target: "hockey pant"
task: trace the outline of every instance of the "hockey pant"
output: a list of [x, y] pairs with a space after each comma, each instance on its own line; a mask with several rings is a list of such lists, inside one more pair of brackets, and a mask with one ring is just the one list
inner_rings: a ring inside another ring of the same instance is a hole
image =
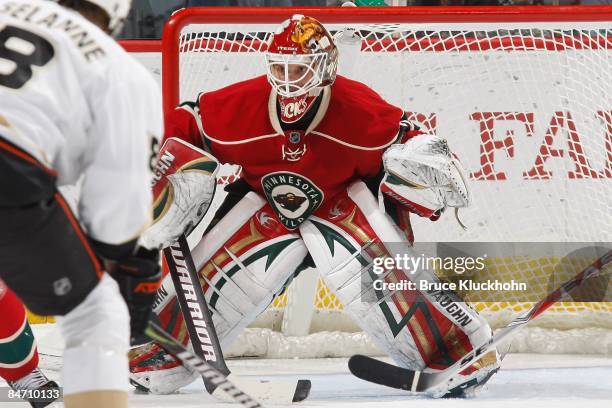
[[128, 390], [126, 353], [129, 349], [129, 317], [127, 309], [114, 280], [104, 272], [84, 232], [63, 196], [57, 190], [55, 172], [18, 147], [0, 137], [0, 244], [0, 276], [30, 310], [39, 315], [58, 315], [63, 317], [58, 320], [67, 346], [64, 353], [63, 382], [65, 395], [96, 390]]

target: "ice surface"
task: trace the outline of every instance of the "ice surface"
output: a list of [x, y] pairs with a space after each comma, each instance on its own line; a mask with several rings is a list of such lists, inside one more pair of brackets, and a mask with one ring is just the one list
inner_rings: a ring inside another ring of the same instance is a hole
[[[548, 408], [571, 407], [587, 408], [612, 407], [612, 357], [597, 356], [510, 354], [504, 362], [503, 368], [490, 382], [488, 387], [475, 398], [466, 400], [435, 400], [407, 395], [404, 391], [387, 388], [359, 380], [348, 373], [346, 359], [313, 359], [271, 360], [259, 359], [230, 361], [230, 368], [238, 374], [266, 379], [310, 378], [313, 384], [310, 398], [295, 407], [354, 407], [359, 408], [372, 407], [393, 408], [397, 407], [416, 408], [450, 407], [483, 408]], [[206, 407], [210, 408], [240, 406], [215, 401], [205, 393], [200, 379], [176, 394], [160, 396], [132, 394], [130, 400], [132, 408], [182, 407], [187, 408]], [[28, 405], [19, 403], [4, 404], [0, 403], [1, 407], [12, 408], [25, 407]], [[47, 370], [48, 376], [58, 378], [57, 366], [51, 364], [52, 370]], [[47, 365], [47, 359], [43, 359], [41, 366]]]

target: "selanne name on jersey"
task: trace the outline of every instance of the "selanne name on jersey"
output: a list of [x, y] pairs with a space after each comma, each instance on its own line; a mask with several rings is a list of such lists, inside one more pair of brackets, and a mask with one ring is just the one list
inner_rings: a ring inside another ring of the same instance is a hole
[[41, 9], [38, 5], [21, 1], [23, 2], [9, 2], [0, 7], [0, 15], [4, 14], [27, 23], [59, 30], [66, 32], [73, 41], [83, 55], [89, 62], [101, 57], [104, 57], [106, 53], [89, 32], [77, 23], [70, 19], [48, 10]]

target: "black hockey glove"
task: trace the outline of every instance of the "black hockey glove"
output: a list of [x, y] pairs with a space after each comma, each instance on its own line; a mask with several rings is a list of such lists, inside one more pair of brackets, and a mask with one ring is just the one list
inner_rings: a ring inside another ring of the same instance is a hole
[[131, 328], [131, 344], [140, 344], [148, 341], [144, 333], [152, 314], [152, 307], [162, 278], [159, 262], [159, 250], [149, 250], [139, 246], [135, 251], [133, 243], [127, 255], [125, 250], [127, 245], [118, 246], [112, 246], [95, 241], [93, 245], [102, 260], [106, 270], [117, 282], [121, 293], [129, 309]]

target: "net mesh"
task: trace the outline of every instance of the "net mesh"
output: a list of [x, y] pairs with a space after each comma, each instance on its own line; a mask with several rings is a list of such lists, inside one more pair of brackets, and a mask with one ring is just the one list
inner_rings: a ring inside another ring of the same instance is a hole
[[[420, 241], [541, 242], [612, 242], [612, 80], [612, 23], [499, 23], [409, 24], [348, 24], [328, 26], [336, 38], [340, 53], [339, 73], [369, 85], [391, 103], [404, 108], [411, 119], [429, 132], [445, 137], [470, 174], [474, 205], [460, 213], [468, 230], [460, 229], [451, 215], [435, 223], [413, 217], [416, 239]], [[181, 101], [195, 99], [199, 93], [212, 90], [265, 73], [263, 53], [274, 26], [260, 24], [222, 25], [194, 24], [184, 28], [181, 35], [179, 75], [176, 79]], [[590, 326], [612, 328], [612, 302], [564, 302], [556, 305], [534, 323], [547, 327], [566, 329]], [[490, 259], [493, 273], [506, 277], [528, 278], [536, 273], [544, 278], [556, 259], [500, 256]], [[344, 318], [343, 305], [319, 279], [313, 304], [317, 312], [310, 331], [337, 329]], [[472, 304], [496, 327], [531, 307], [532, 303], [478, 301]], [[275, 299], [268, 313], [278, 317], [288, 302], [285, 294]], [[227, 166], [227, 173], [236, 172], [235, 167]], [[602, 290], [611, 290], [606, 279]], [[359, 330], [348, 323], [346, 330]], [[544, 284], [541, 295], [546, 296]]]

